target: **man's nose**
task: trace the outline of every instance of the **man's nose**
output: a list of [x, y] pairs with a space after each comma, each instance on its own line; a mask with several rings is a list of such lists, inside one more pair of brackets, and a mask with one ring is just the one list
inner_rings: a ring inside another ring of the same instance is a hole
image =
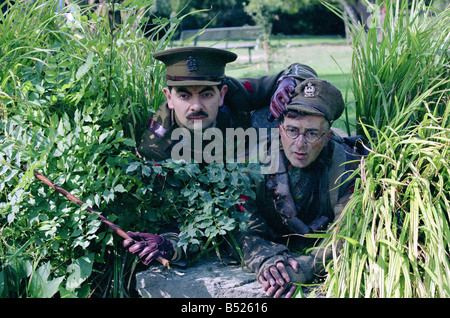
[[305, 135], [303, 134], [299, 134], [297, 138], [295, 140], [296, 145], [300, 148], [306, 146], [307, 142], [306, 141]]
[[191, 110], [199, 110], [203, 108], [203, 106], [199, 97], [194, 95], [191, 99], [190, 106]]

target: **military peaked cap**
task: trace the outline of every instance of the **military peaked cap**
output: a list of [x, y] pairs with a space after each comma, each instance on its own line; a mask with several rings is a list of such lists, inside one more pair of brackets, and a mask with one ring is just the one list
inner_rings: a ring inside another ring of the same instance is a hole
[[237, 57], [235, 53], [228, 51], [210, 47], [180, 47], [157, 52], [153, 54], [154, 58], [163, 62], [166, 66], [166, 78], [168, 86], [214, 85], [219, 85], [225, 77], [225, 65], [230, 62], [235, 61]]

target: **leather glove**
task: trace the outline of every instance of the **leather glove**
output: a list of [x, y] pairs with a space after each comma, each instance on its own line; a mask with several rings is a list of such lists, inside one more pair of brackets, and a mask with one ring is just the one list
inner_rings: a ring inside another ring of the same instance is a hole
[[294, 79], [290, 77], [286, 77], [280, 81], [277, 88], [272, 97], [269, 109], [271, 113], [274, 117], [278, 119], [283, 113], [286, 109], [286, 104], [290, 102], [291, 98], [290, 94], [295, 91], [295, 83]]
[[131, 232], [130, 231], [126, 233], [132, 238], [123, 240], [123, 246], [128, 249], [131, 254], [137, 254], [141, 262], [145, 265], [149, 264], [155, 259], [160, 256], [166, 259], [171, 260], [175, 252], [174, 247], [171, 241], [159, 235], [151, 234], [149, 233]]

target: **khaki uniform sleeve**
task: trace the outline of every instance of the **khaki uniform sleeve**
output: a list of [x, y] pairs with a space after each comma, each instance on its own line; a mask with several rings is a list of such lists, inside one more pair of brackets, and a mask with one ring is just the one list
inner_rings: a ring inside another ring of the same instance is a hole
[[[248, 229], [245, 231], [240, 231], [235, 235], [238, 243], [241, 249], [244, 263], [249, 269], [258, 275], [263, 265], [267, 260], [275, 258], [281, 260], [285, 260], [285, 254], [289, 251], [285, 245], [275, 243], [270, 240], [271, 230], [263, 217], [259, 214], [257, 210], [253, 210], [248, 224]], [[248, 206], [246, 206], [246, 210], [248, 211]]]
[[248, 231], [239, 233], [236, 236], [242, 252], [244, 260], [244, 264], [258, 277], [263, 274], [265, 270], [281, 261], [285, 264], [288, 264], [288, 258], [294, 258], [299, 264], [299, 269], [297, 273], [292, 270], [290, 266], [286, 266], [292, 282], [299, 283], [307, 283], [311, 281], [317, 271], [315, 267], [320, 265], [319, 261], [316, 264], [314, 255], [298, 255], [290, 252], [286, 245], [274, 243], [270, 240], [271, 230], [262, 217], [258, 213], [254, 213], [249, 223], [249, 227]]

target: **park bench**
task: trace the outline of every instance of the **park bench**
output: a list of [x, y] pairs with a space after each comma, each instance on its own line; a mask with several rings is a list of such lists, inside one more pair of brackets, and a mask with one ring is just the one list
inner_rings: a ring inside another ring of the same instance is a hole
[[[251, 50], [257, 46], [259, 37], [262, 31], [262, 28], [257, 26], [243, 26], [239, 27], [208, 28], [203, 29], [183, 30], [180, 34], [180, 41], [183, 42], [193, 37], [193, 45], [197, 47], [198, 41], [218, 41], [212, 47], [224, 49], [247, 48], [249, 53], [249, 63], [252, 63], [251, 58]], [[245, 42], [239, 42], [242, 40], [249, 40]]]

